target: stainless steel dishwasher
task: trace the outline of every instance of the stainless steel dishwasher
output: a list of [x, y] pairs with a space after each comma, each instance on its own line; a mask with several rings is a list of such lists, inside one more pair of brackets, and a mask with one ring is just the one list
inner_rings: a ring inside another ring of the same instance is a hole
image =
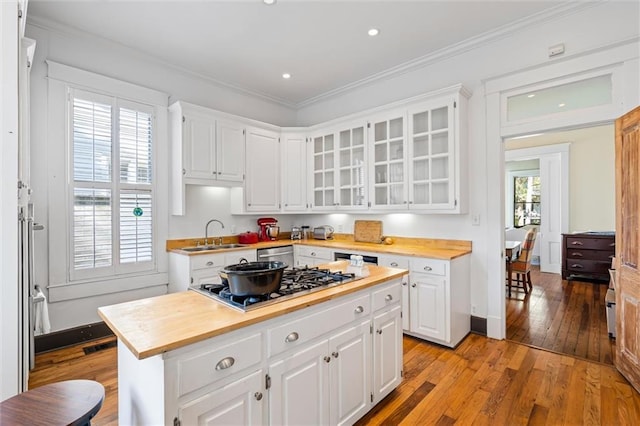
[[292, 245], [283, 246], [259, 249], [257, 251], [257, 261], [279, 261], [284, 262], [291, 269], [294, 265], [294, 251]]

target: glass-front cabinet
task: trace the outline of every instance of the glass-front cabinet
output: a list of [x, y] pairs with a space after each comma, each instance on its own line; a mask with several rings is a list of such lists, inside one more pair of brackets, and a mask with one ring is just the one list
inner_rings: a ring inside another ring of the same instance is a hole
[[319, 210], [334, 209], [336, 205], [335, 187], [336, 183], [335, 138], [333, 132], [326, 132], [313, 137], [312, 144], [313, 160], [313, 175], [312, 179], [313, 191], [313, 208]]
[[359, 210], [368, 208], [367, 192], [366, 141], [366, 125], [364, 121], [334, 127], [334, 128], [321, 130], [312, 137], [312, 186], [311, 190], [313, 194], [313, 210]]
[[405, 135], [406, 111], [398, 110], [373, 119], [369, 122], [369, 145], [371, 149], [370, 160], [371, 165], [370, 178], [372, 192], [371, 209], [392, 209], [396, 210], [406, 208], [407, 202], [407, 180], [405, 163], [406, 141]]
[[445, 106], [440, 102], [423, 105], [419, 107], [410, 109], [408, 113], [409, 125], [408, 169], [410, 178], [409, 195], [409, 209], [447, 209], [454, 208], [457, 202], [455, 195], [455, 146], [454, 111], [457, 106], [453, 98]]

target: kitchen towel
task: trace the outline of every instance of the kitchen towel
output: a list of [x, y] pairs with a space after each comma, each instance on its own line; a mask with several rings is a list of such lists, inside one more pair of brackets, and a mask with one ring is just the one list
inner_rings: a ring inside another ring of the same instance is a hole
[[48, 310], [48, 305], [46, 297], [40, 288], [36, 287], [36, 295], [33, 299], [33, 303], [35, 314], [34, 335], [39, 335], [49, 333], [51, 330], [51, 328]]

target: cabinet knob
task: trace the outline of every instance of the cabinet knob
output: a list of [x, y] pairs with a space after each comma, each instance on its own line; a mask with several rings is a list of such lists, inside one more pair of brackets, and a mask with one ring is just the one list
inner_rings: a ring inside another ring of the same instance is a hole
[[263, 398], [263, 396], [261, 392], [256, 392], [254, 395], [255, 399], [259, 401]]
[[338, 358], [339, 354], [338, 352], [332, 352], [332, 356], [335, 358]]
[[286, 342], [288, 343], [296, 341], [299, 339], [299, 335], [297, 332], [293, 332], [286, 336], [285, 341]]
[[360, 306], [360, 305], [356, 307], [354, 311], [356, 313], [360, 313], [364, 312], [364, 310], [363, 306]]
[[214, 264], [214, 262], [212, 261], [208, 261], [206, 264], [206, 266], [213, 266]]
[[315, 252], [311, 252], [310, 255], [312, 256], [316, 256], [316, 253]]
[[399, 266], [398, 265], [398, 263], [396, 262], [391, 262], [390, 266], [395, 267]]
[[215, 369], [216, 370], [223, 370], [229, 368], [234, 365], [235, 361], [236, 360], [232, 357], [226, 357], [221, 360], [216, 364]]
[[186, 175], [186, 169], [183, 168], [182, 171], [182, 175]]
[[382, 329], [378, 329], [377, 331], [376, 329], [376, 333], [380, 335], [382, 334]]
[[402, 285], [405, 286], [408, 284], [406, 281], [402, 281]]
[[410, 285], [412, 286], [410, 287], [415, 288], [416, 287], [416, 283], [414, 283]]
[[326, 356], [323, 358], [326, 363], [329, 363], [331, 361], [331, 357], [327, 356]]
[[432, 271], [432, 268], [429, 266], [425, 266], [424, 269], [426, 271]]
[[391, 294], [387, 294], [385, 298], [386, 299], [384, 300], [388, 302], [393, 300], [393, 296]]

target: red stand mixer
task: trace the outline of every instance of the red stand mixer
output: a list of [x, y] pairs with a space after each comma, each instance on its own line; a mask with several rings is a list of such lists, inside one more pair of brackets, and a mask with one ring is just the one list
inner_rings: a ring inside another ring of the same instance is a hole
[[259, 241], [269, 241], [276, 240], [278, 236], [279, 232], [279, 227], [275, 218], [258, 218], [257, 222], [260, 228], [259, 231]]

